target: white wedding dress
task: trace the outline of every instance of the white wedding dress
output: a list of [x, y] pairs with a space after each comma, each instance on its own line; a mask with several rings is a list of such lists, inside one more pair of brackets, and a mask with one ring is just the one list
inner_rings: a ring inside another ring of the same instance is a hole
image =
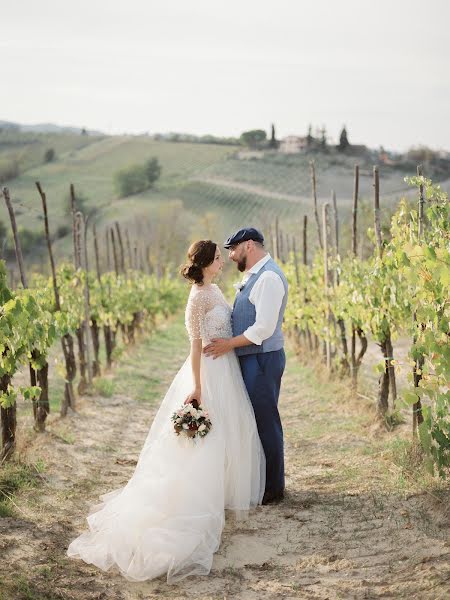
[[[238, 360], [233, 351], [215, 359], [201, 355], [201, 404], [208, 410], [212, 424], [210, 432], [203, 438], [194, 440], [175, 435], [170, 415], [182, 405], [194, 386], [189, 356], [171, 384], [154, 419], [140, 454], [135, 471], [126, 485], [101, 496], [102, 503], [90, 507], [87, 519], [90, 531], [83, 533], [71, 542], [66, 553], [70, 557], [79, 558], [106, 571], [115, 566], [128, 580], [140, 581], [166, 575], [169, 584], [190, 575], [207, 575], [211, 569], [214, 552], [218, 550], [224, 523], [224, 509], [234, 510], [237, 515], [261, 503], [265, 485], [265, 458], [257, 430], [254, 413], [242, 377]], [[186, 308], [186, 324], [190, 339], [202, 339], [205, 346], [213, 337], [231, 337], [231, 310], [217, 285], [210, 284], [204, 287], [193, 285]]]

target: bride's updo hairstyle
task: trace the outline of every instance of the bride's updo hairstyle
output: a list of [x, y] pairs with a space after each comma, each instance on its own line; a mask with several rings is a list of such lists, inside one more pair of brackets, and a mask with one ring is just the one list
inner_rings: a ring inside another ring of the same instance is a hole
[[203, 285], [203, 269], [211, 264], [214, 260], [217, 247], [217, 244], [209, 240], [200, 240], [195, 242], [189, 247], [187, 256], [189, 261], [181, 267], [180, 272], [186, 279], [198, 285]]

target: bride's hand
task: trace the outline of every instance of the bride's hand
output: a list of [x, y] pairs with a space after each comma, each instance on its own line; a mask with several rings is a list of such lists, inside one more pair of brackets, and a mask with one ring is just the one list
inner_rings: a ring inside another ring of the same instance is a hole
[[195, 389], [194, 391], [189, 394], [184, 402], [185, 405], [190, 403], [192, 400], [196, 399], [199, 405], [201, 404], [201, 390], [199, 389]]

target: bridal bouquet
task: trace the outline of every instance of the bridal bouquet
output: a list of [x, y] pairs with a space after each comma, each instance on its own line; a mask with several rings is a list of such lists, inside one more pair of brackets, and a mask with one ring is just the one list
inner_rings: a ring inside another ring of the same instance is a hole
[[171, 419], [174, 423], [174, 430], [177, 435], [183, 434], [190, 438], [203, 437], [209, 432], [212, 426], [208, 412], [199, 406], [198, 402], [194, 399], [189, 403], [183, 406], [172, 415]]

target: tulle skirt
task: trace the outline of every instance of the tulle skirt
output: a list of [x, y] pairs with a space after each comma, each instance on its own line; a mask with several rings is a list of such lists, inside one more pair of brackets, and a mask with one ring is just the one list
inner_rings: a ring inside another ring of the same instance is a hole
[[244, 517], [249, 508], [261, 503], [265, 485], [265, 458], [257, 430], [253, 409], [243, 381], [238, 361], [233, 351], [214, 360], [201, 355], [202, 404], [209, 412], [212, 428], [206, 436], [195, 440], [175, 435], [170, 417], [182, 404], [194, 387], [189, 356], [176, 375], [159, 408], [141, 451], [135, 471], [125, 486], [100, 496], [101, 503], [90, 507], [87, 518], [89, 529], [70, 543], [67, 552], [68, 557], [79, 558], [106, 571], [115, 566], [128, 580], [141, 581], [166, 574], [169, 584], [190, 575], [207, 575], [211, 568], [214, 554], [219, 548], [226, 509], [234, 510], [237, 517]]

